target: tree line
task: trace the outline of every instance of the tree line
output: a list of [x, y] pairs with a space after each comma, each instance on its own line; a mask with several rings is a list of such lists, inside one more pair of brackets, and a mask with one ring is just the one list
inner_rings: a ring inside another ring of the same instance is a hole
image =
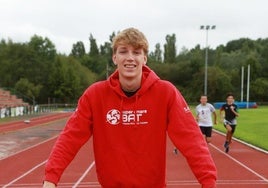
[[[98, 45], [96, 40], [91, 33], [88, 40], [89, 52], [86, 51], [85, 44], [81, 41], [76, 42], [73, 46], [70, 54], [64, 54], [58, 53], [53, 43], [49, 38], [36, 35], [32, 36], [29, 42], [20, 43], [2, 39], [0, 43], [0, 87], [7, 89], [30, 103], [76, 103], [78, 99], [86, 88], [93, 83], [97, 81], [106, 79], [116, 68], [113, 64], [111, 56], [112, 56], [111, 42], [115, 34], [114, 32], [109, 36], [109, 40], [103, 44]], [[241, 66], [245, 67], [245, 73], [244, 86], [247, 86], [247, 67], [249, 64], [251, 68], [250, 75], [250, 101], [264, 102], [268, 100], [268, 38], [262, 39], [252, 40], [248, 38], [242, 38], [228, 42], [226, 45], [220, 45], [214, 49], [208, 48], [208, 77], [207, 92], [210, 101], [224, 101], [226, 93], [231, 92], [236, 96], [236, 100], [240, 100], [241, 86]], [[154, 51], [150, 52], [148, 56], [148, 65], [163, 79], [171, 81], [181, 92], [188, 102], [197, 102], [200, 96], [203, 92], [204, 84], [204, 80], [205, 48], [202, 48], [198, 45], [191, 49], [183, 48], [178, 52], [176, 45], [176, 34], [166, 35], [166, 40], [163, 49], [159, 42], [155, 46]], [[246, 97], [246, 87], [244, 87], [244, 100]]]

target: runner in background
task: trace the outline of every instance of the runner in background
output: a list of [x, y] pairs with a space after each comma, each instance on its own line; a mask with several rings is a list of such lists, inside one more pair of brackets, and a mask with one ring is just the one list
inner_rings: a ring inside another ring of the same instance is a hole
[[[206, 95], [202, 95], [200, 98], [200, 104], [196, 106], [196, 119], [203, 135], [207, 143], [210, 143], [212, 138], [212, 131], [213, 123], [216, 125], [217, 123], [217, 118], [216, 111], [213, 105], [207, 102], [208, 100]], [[212, 114], [213, 116], [213, 122], [212, 120]]]
[[239, 116], [238, 112], [238, 108], [236, 104], [234, 104], [234, 97], [232, 93], [228, 93], [226, 99], [226, 104], [223, 104], [221, 108], [220, 109], [220, 117], [226, 129], [226, 140], [224, 144], [225, 152], [228, 153], [230, 148], [231, 147], [229, 147], [232, 142], [232, 138], [236, 128], [237, 124], [236, 116], [237, 117]]

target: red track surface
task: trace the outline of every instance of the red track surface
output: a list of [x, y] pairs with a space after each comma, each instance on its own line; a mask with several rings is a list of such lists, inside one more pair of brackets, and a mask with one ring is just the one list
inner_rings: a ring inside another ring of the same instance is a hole
[[[26, 144], [26, 147], [15, 147], [17, 151], [9, 156], [0, 158], [0, 187], [28, 187], [42, 187], [42, 180], [44, 172], [44, 166], [50, 152], [58, 134], [64, 125], [66, 119], [60, 121], [48, 123], [46, 122], [46, 126], [38, 126], [26, 128], [27, 132], [32, 132], [35, 136], [34, 143]], [[223, 153], [223, 147], [224, 137], [220, 134], [213, 132], [213, 142], [209, 146], [210, 151], [218, 169], [218, 175], [217, 188], [268, 188], [268, 154], [264, 152], [259, 151], [237, 141], [233, 142], [229, 154]], [[97, 180], [95, 169], [94, 157], [92, 150], [92, 140], [90, 140], [80, 151], [74, 160], [66, 170], [62, 177], [58, 186], [59, 188], [70, 187], [100, 187]], [[194, 176], [190, 170], [185, 160], [180, 154], [176, 155], [173, 152], [173, 146], [168, 139], [167, 156], [167, 188], [196, 188], [200, 187]], [[21, 130], [6, 132], [4, 136], [14, 137], [18, 139], [17, 134], [26, 134]], [[0, 149], [1, 147], [1, 141], [6, 142], [0, 136]], [[42, 122], [48, 121], [48, 118], [44, 118]]]

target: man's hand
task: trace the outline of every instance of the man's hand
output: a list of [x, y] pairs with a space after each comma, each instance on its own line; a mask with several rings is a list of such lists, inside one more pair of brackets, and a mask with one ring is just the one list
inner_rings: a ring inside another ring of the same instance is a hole
[[56, 185], [53, 183], [46, 181], [44, 181], [43, 186], [43, 188], [56, 188]]
[[234, 105], [230, 106], [231, 111], [236, 115], [234, 116], [239, 116], [239, 115], [234, 109], [236, 108], [233, 106]]

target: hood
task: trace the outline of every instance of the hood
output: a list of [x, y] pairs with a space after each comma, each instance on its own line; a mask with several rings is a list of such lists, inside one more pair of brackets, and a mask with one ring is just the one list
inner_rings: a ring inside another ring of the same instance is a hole
[[[142, 71], [142, 80], [141, 87], [136, 94], [137, 95], [143, 95], [154, 83], [160, 79], [148, 66], [143, 66]], [[121, 88], [119, 80], [119, 73], [117, 69], [108, 79], [109, 85], [117, 94], [123, 97], [126, 97]]]

